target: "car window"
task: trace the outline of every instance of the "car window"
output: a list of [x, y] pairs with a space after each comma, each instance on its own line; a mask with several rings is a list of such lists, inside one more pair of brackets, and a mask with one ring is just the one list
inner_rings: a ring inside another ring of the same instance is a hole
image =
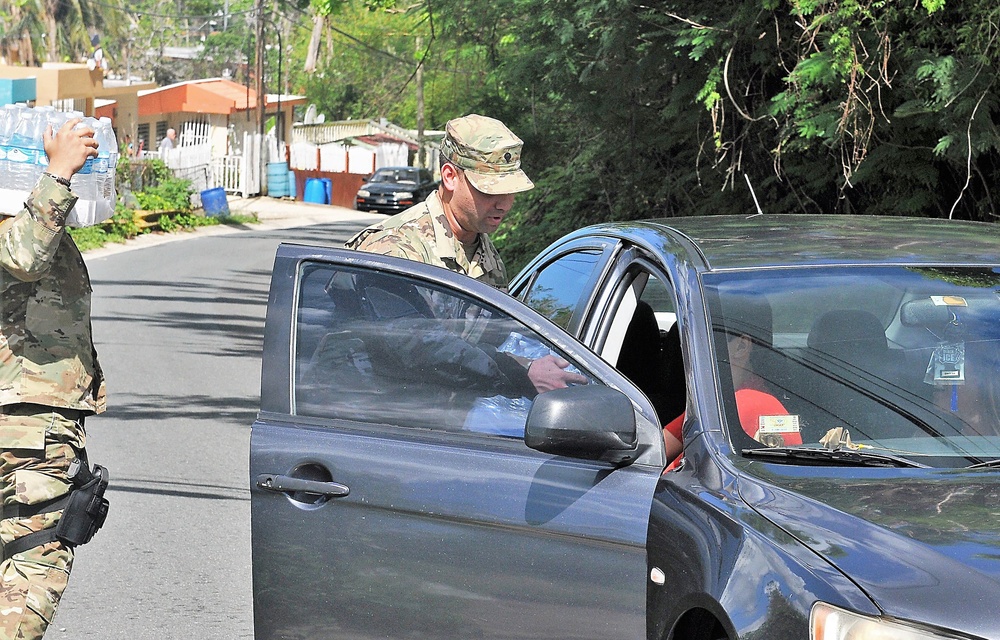
[[624, 291], [613, 314], [601, 354], [644, 392], [654, 406], [661, 424], [666, 424], [683, 413], [686, 402], [686, 387], [678, 326], [676, 322], [676, 302], [668, 281], [646, 269], [637, 266], [631, 270], [626, 279], [629, 283]]
[[594, 270], [602, 254], [596, 250], [584, 250], [567, 254], [550, 263], [540, 271], [528, 290], [521, 297], [525, 304], [564, 329], [570, 329], [574, 316], [583, 311], [580, 307], [585, 304], [589, 296], [587, 285], [592, 279]]
[[308, 261], [299, 270], [295, 319], [294, 397], [296, 414], [439, 430], [476, 432], [499, 436], [522, 438], [528, 410], [536, 393], [526, 368], [536, 359], [557, 357], [566, 359], [570, 370], [594, 378], [523, 324], [495, 308], [486, 307], [456, 293], [421, 285], [391, 274], [361, 272]]
[[851, 268], [841, 267], [706, 275], [719, 375], [731, 436], [747, 446], [847, 446], [907, 457], [936, 466], [964, 466], [983, 457], [1000, 456], [1000, 387], [996, 373], [1000, 358], [1000, 273], [991, 268]]

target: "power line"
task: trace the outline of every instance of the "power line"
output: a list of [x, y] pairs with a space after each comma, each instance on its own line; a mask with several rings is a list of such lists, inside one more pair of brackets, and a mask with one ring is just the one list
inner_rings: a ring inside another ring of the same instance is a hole
[[[146, 17], [165, 18], [169, 18], [177, 20], [206, 20], [212, 18], [219, 17], [224, 14], [218, 12], [210, 14], [194, 15], [185, 15], [161, 13], [119, 6], [107, 3], [97, 2], [92, 1], [88, 4], [123, 12], [137, 18]], [[246, 9], [248, 10], [230, 11], [224, 15], [235, 16], [249, 15], [254, 13], [255, 9]]]

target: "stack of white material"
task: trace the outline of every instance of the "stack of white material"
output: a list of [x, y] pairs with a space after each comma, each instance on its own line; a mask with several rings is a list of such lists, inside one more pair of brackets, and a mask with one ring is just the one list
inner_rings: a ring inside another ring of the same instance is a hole
[[[21, 208], [43, 172], [47, 170], [48, 159], [44, 149], [43, 134], [50, 125], [55, 132], [69, 119], [83, 117], [79, 112], [60, 112], [51, 107], [29, 107], [20, 103], [0, 108], [0, 213], [16, 214]], [[72, 191], [80, 198], [66, 220], [70, 226], [89, 226], [110, 218], [114, 213], [116, 201], [115, 174], [118, 156], [117, 141], [110, 118], [98, 119], [87, 117], [78, 126], [93, 128], [98, 145], [98, 156], [90, 159], [72, 179]]]

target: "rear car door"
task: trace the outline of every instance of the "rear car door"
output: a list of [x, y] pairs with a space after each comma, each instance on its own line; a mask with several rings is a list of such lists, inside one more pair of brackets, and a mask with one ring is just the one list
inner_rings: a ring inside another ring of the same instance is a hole
[[[508, 296], [478, 282], [432, 266], [360, 252], [281, 245], [275, 261], [266, 323], [260, 414], [252, 429], [250, 462], [255, 638], [617, 638], [644, 638], [646, 633], [646, 534], [653, 491], [664, 464], [662, 440], [649, 401], [620, 374], [549, 321]], [[627, 466], [542, 453], [525, 446], [524, 424], [534, 397], [523, 365], [552, 354], [564, 358], [591, 383], [621, 389], [633, 403], [638, 434], [637, 458]]]

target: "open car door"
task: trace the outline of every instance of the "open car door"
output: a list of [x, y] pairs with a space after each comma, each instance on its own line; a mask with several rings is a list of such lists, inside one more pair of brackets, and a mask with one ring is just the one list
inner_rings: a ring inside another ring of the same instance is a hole
[[[262, 374], [261, 411], [252, 429], [250, 466], [255, 636], [259, 640], [303, 638], [644, 638], [647, 576], [646, 537], [653, 490], [664, 465], [662, 439], [649, 402], [621, 375], [550, 322], [507, 295], [464, 276], [414, 262], [353, 251], [282, 245], [275, 260], [266, 324]], [[525, 368], [536, 359], [562, 357], [590, 383], [538, 395]]]

